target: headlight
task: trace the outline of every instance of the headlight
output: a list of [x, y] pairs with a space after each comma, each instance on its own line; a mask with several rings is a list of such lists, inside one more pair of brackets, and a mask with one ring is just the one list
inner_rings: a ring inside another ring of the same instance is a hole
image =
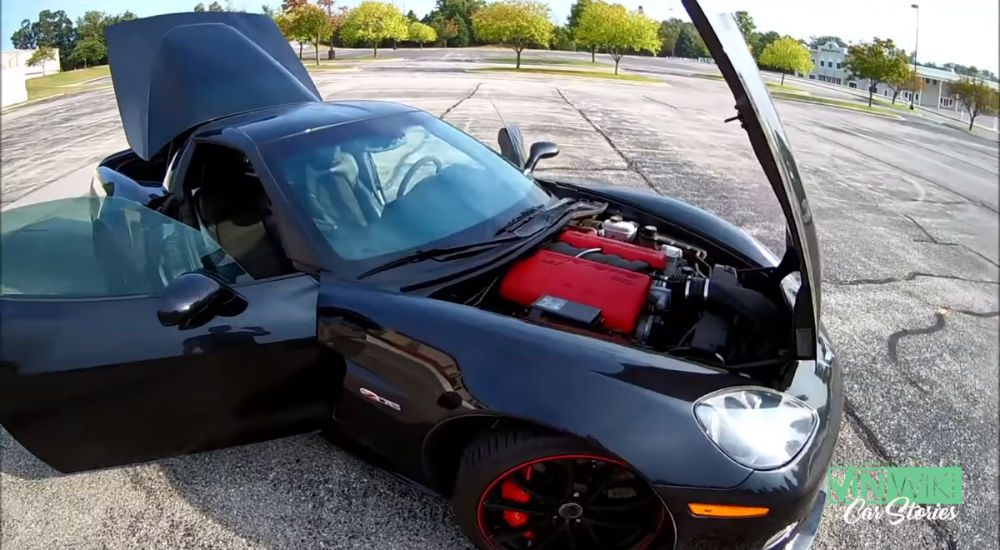
[[735, 461], [750, 468], [762, 470], [777, 468], [786, 464], [801, 450], [812, 435], [818, 423], [817, 414], [812, 408], [792, 396], [763, 387], [739, 387], [724, 390], [704, 396], [695, 403], [694, 412], [698, 422], [708, 437], [727, 455]]

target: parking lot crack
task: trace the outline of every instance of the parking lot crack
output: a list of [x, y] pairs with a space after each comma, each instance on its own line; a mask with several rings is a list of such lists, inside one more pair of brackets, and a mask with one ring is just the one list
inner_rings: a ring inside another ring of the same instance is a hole
[[827, 284], [838, 286], [881, 285], [914, 280], [918, 278], [934, 278], [952, 280], [956, 280], [971, 283], [1000, 285], [1000, 281], [992, 280], [988, 280], [970, 279], [955, 275], [943, 275], [916, 271], [912, 271], [903, 276], [879, 278], [866, 278], [847, 280], [824, 280], [823, 282]]
[[471, 92], [446, 109], [440, 117], [443, 120], [452, 110], [456, 108], [460, 105], [465, 101], [473, 97], [477, 93], [481, 86], [483, 82], [479, 82]]
[[[863, 446], [876, 456], [879, 461], [889, 467], [895, 467], [899, 465], [892, 457], [873, 430], [859, 415], [851, 399], [845, 396], [844, 401], [844, 413], [847, 423], [851, 425], [861, 441]], [[941, 548], [945, 550], [957, 550], [957, 542], [942, 520], [936, 519], [923, 519], [931, 529]]]
[[[838, 140], [834, 139], [798, 125], [789, 124], [788, 126], [804, 132], [809, 133], [822, 140], [828, 141], [851, 151], [859, 155], [897, 170], [914, 178], [927, 182], [935, 187], [959, 197], [971, 204], [975, 205], [995, 213], [1000, 212], [997, 207], [957, 191], [910, 169], [906, 168], [863, 150]], [[918, 202], [923, 202], [923, 197], [921, 196]]]
[[958, 243], [942, 242], [935, 238], [924, 226], [911, 216], [904, 214], [904, 217], [916, 226], [925, 236], [927, 240], [917, 240], [917, 242], [929, 242], [935, 244], [950, 246], [956, 246]]
[[680, 110], [679, 108], [673, 105], [662, 100], [657, 99], [649, 96], [642, 96], [646, 99], [662, 105], [666, 106], [675, 110]]
[[647, 185], [651, 190], [658, 194], [662, 194], [660, 190], [656, 188], [646, 175], [622, 152], [608, 135], [587, 116], [585, 112], [568, 99], [559, 88], [555, 89], [564, 102], [576, 111], [608, 144], [626, 164], [627, 169], [637, 174]]
[[931, 244], [942, 246], [955, 247], [959, 247], [996, 267], [1000, 267], [1000, 263], [993, 260], [979, 252], [961, 243], [942, 241], [933, 236], [924, 226], [915, 219], [907, 214], [903, 216], [912, 223], [923, 233], [926, 238], [922, 238], [914, 239], [913, 242]]
[[935, 321], [930, 327], [910, 328], [904, 328], [889, 335], [887, 342], [889, 356], [893, 363], [898, 363], [898, 344], [901, 339], [905, 337], [933, 334], [943, 329], [946, 325], [944, 312], [940, 311], [935, 312]]

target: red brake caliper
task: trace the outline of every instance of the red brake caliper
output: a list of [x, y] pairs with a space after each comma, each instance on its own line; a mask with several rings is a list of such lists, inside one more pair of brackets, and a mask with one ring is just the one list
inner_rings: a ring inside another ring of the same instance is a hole
[[[509, 501], [522, 504], [529, 502], [530, 495], [510, 480], [505, 480], [501, 486], [501, 496], [503, 500]], [[511, 527], [516, 528], [522, 527], [528, 520], [527, 514], [518, 511], [510, 510], [504, 510], [503, 515], [504, 519]], [[531, 474], [531, 467], [529, 466], [521, 470], [526, 480], [530, 480]]]

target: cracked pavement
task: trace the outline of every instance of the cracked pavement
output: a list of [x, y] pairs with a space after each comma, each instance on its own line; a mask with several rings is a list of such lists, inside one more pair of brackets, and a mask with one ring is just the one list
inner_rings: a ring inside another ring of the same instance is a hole
[[[900, 121], [813, 105], [781, 101], [777, 103], [807, 189], [819, 232], [823, 264], [823, 319], [844, 370], [848, 406], [833, 464], [960, 465], [964, 470], [964, 502], [955, 521], [869, 522], [845, 523], [840, 505], [828, 505], [814, 548], [918, 549], [997, 548], [998, 320], [1000, 243], [998, 237], [998, 143], [917, 117]], [[419, 492], [312, 435], [85, 474], [62, 477], [41, 464], [0, 429], [0, 546], [7, 548], [376, 548], [459, 547], [467, 543], [453, 526], [446, 501]], [[734, 222], [779, 253], [784, 249], [781, 213], [740, 126], [721, 122], [732, 114], [732, 99], [723, 82], [662, 71], [663, 85], [476, 72], [430, 60], [380, 62], [357, 71], [314, 74], [325, 98], [396, 100], [428, 110], [492, 146], [502, 118], [520, 125], [526, 141], [555, 140], [563, 152], [540, 165], [540, 170], [573, 181], [598, 181], [639, 188], [688, 201]], [[99, 91], [17, 109], [2, 114], [3, 202], [83, 192], [94, 161], [125, 146], [111, 92]]]

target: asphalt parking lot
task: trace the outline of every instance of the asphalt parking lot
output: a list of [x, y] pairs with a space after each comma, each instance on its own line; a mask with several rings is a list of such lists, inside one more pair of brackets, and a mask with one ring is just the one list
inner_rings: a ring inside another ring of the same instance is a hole
[[[828, 506], [815, 549], [911, 549], [996, 548], [998, 523], [998, 304], [1000, 245], [998, 238], [998, 154], [996, 138], [977, 136], [918, 116], [900, 120], [781, 100], [778, 106], [809, 193], [823, 252], [823, 320], [836, 345], [846, 382], [848, 407], [834, 464], [961, 465], [964, 472], [964, 503], [954, 521], [844, 522], [842, 506]], [[452, 523], [446, 501], [422, 493], [356, 459], [315, 434], [94, 473], [63, 476], [45, 467], [0, 429], [0, 547], [9, 548], [457, 548], [467, 544]], [[355, 69], [313, 74], [322, 94], [329, 99], [384, 99], [426, 108], [492, 146], [502, 119], [520, 124], [527, 141], [549, 140], [559, 143], [562, 154], [541, 164], [544, 171], [574, 180], [594, 180], [639, 188], [689, 201], [733, 221], [776, 250], [783, 249], [782, 219], [776, 202], [740, 126], [721, 122], [732, 114], [732, 98], [723, 82], [694, 76], [701, 68], [663, 70], [662, 85], [477, 72], [465, 64], [430, 59], [378, 62]], [[92, 165], [108, 153], [125, 147], [112, 92], [108, 89], [21, 107], [2, 114], [2, 200], [4, 206], [84, 192]]]

